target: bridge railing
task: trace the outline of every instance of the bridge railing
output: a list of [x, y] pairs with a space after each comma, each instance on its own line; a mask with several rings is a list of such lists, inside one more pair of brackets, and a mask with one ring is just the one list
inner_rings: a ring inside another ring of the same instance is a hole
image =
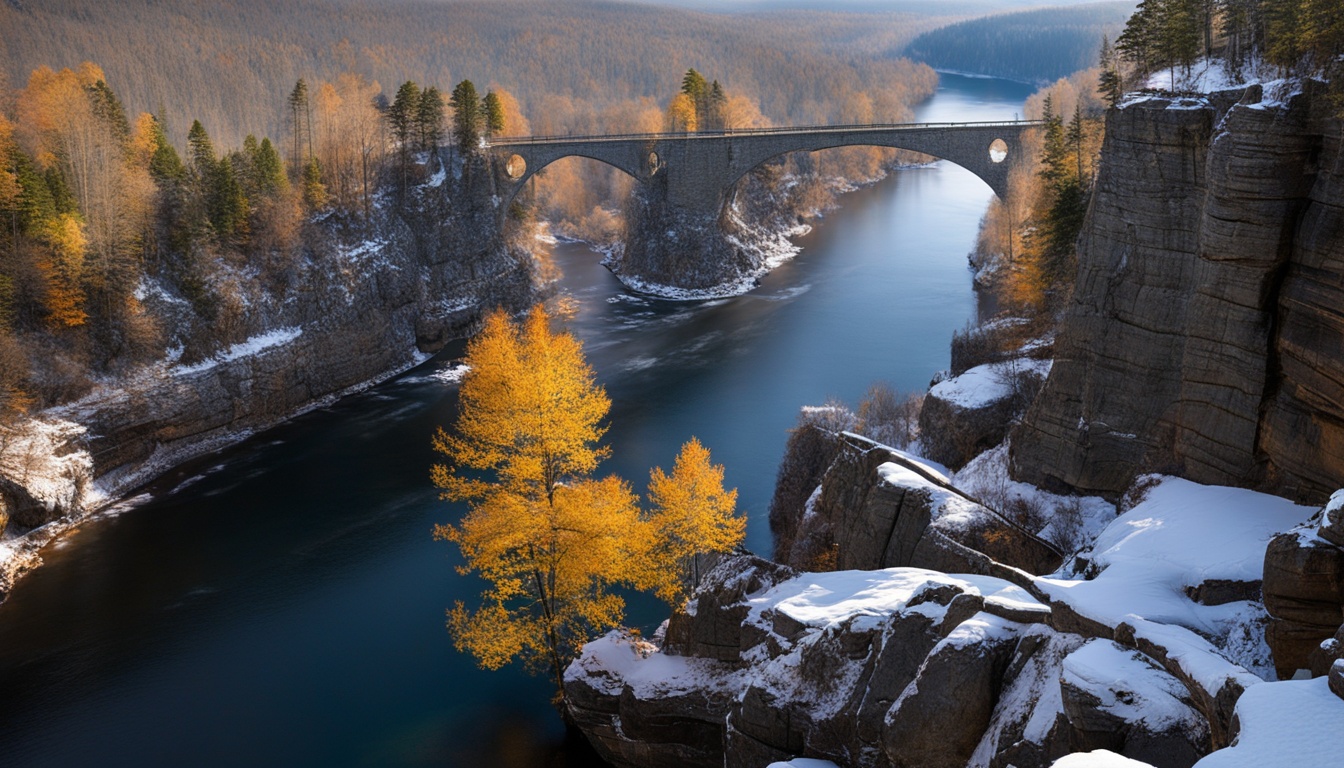
[[940, 128], [1027, 127], [1044, 125], [1043, 121], [1016, 120], [1008, 121], [964, 122], [884, 123], [844, 125], [791, 126], [763, 128], [720, 129], [700, 131], [614, 134], [532, 136], [524, 137], [501, 137], [488, 140], [489, 146], [508, 146], [547, 143], [608, 141], [682, 139], [802, 133], [813, 133], [882, 130], [906, 130]]

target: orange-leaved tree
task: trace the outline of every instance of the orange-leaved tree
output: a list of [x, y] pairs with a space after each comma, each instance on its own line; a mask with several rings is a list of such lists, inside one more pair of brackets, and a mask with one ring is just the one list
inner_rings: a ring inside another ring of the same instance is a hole
[[625, 601], [610, 588], [640, 582], [648, 549], [648, 533], [631, 488], [617, 477], [595, 480], [590, 477], [610, 449], [599, 446], [610, 402], [582, 355], [581, 344], [569, 332], [552, 333], [549, 316], [539, 304], [519, 327], [500, 310], [488, 315], [481, 333], [468, 345], [458, 420], [452, 433], [439, 429], [433, 445], [449, 462], [433, 466], [432, 478], [445, 500], [469, 502], [469, 510], [457, 524], [436, 526], [435, 536], [458, 544], [466, 561], [459, 572], [479, 574], [487, 583], [481, 607], [470, 611], [460, 602], [448, 612], [448, 626], [458, 649], [473, 654], [484, 668], [496, 669], [517, 658], [551, 674], [562, 697], [564, 669], [590, 635], [619, 625]]
[[658, 597], [679, 609], [700, 581], [700, 555], [710, 553], [727, 553], [743, 541], [746, 519], [735, 514], [737, 491], [723, 489], [724, 466], [711, 464], [710, 451], [693, 436], [682, 448], [676, 459], [670, 477], [659, 468], [652, 469], [648, 495], [654, 510], [650, 520], [652, 555], [646, 562], [660, 566], [651, 574], [650, 583]]

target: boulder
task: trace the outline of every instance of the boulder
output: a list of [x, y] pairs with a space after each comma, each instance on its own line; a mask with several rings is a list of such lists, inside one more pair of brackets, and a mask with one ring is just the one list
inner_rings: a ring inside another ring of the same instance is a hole
[[1297, 670], [1311, 668], [1312, 657], [1322, 642], [1332, 637], [1344, 619], [1344, 549], [1318, 535], [1319, 528], [1309, 525], [1276, 536], [1268, 545], [1265, 557], [1263, 590], [1265, 607], [1271, 618], [1267, 631], [1267, 639], [1279, 678], [1291, 678]]
[[986, 614], [978, 614], [959, 625], [931, 651], [914, 677], [886, 714], [883, 733], [883, 749], [893, 765], [923, 768], [960, 768], [968, 763], [989, 724], [997, 704], [1004, 674], [1015, 649], [1023, 627]]
[[1075, 751], [1106, 749], [1161, 768], [1186, 768], [1209, 751], [1209, 725], [1193, 704], [1184, 685], [1143, 654], [1108, 640], [1093, 639], [1064, 658], [1060, 683], [1064, 713], [1072, 733], [1071, 741]]

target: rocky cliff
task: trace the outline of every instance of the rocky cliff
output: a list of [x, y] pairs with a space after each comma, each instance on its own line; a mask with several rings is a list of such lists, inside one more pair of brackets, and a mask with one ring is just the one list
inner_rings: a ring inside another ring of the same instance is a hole
[[1186, 766], [1226, 740], [1224, 715], [1209, 706], [1210, 695], [1172, 663], [1136, 649], [1133, 636], [1117, 640], [1055, 626], [1051, 607], [1010, 581], [984, 576], [951, 575], [915, 568], [805, 574], [751, 557], [736, 557], [718, 565], [685, 613], [674, 615], [664, 634], [651, 642], [617, 632], [589, 644], [564, 675], [569, 712], [605, 759], [619, 766], [759, 766], [801, 755], [853, 766], [1042, 766], [1067, 753], [1105, 748], [1157, 766]]
[[1207, 483], [1251, 486], [1318, 503], [1344, 482], [1344, 359], [1334, 353], [1344, 347], [1344, 171], [1339, 120], [1329, 118], [1318, 88], [1288, 83], [1214, 94], [1201, 99], [1140, 98], [1110, 112], [1096, 189], [1079, 243], [1079, 269], [1073, 302], [1060, 323], [1054, 369], [1012, 442], [1014, 476], [1038, 484], [1117, 497], [1140, 471], [1164, 471]]
[[[34, 549], [104, 500], [118, 496], [187, 458], [235, 441], [299, 412], [407, 369], [470, 328], [482, 312], [496, 306], [521, 307], [535, 296], [532, 259], [520, 243], [510, 243], [502, 232], [494, 202], [494, 175], [481, 159], [439, 171], [411, 191], [405, 205], [380, 209], [371, 223], [341, 222], [334, 213], [305, 227], [303, 256], [291, 288], [281, 297], [260, 295], [252, 300], [251, 333], [244, 341], [220, 349], [211, 357], [189, 364], [171, 359], [104, 386], [77, 402], [39, 414], [29, 435], [5, 444], [6, 465], [37, 461], [47, 470], [0, 481], [0, 521], [9, 518], [8, 557], [0, 557], [0, 597], [20, 570], [35, 564]], [[143, 301], [153, 310], [170, 319], [186, 302], [157, 286], [148, 286]]]

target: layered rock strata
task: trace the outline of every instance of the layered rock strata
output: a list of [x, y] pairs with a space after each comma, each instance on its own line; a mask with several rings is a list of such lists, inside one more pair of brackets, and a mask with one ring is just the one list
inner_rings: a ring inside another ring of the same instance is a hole
[[1074, 298], [1060, 326], [1055, 367], [1012, 443], [1015, 477], [1044, 486], [1117, 497], [1140, 471], [1162, 471], [1206, 483], [1258, 487], [1315, 503], [1344, 482], [1344, 358], [1327, 351], [1344, 348], [1344, 209], [1340, 204], [1344, 170], [1339, 121], [1325, 118], [1325, 99], [1313, 97], [1314, 87], [1285, 94], [1256, 87], [1187, 101], [1148, 97], [1110, 111], [1095, 194], [1079, 242], [1079, 268]]

